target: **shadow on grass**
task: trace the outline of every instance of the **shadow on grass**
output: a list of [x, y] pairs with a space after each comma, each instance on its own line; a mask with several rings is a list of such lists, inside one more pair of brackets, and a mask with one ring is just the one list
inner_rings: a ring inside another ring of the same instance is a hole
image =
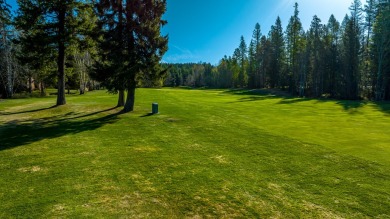
[[252, 89], [254, 90], [240, 89], [231, 89], [222, 92], [223, 95], [227, 94], [232, 95], [240, 95], [245, 96], [233, 102], [229, 102], [229, 103], [246, 102], [260, 101], [263, 100], [281, 98], [268, 90], [258, 90]]
[[259, 101], [264, 100], [278, 98], [275, 96], [270, 96], [266, 95], [268, 96], [252, 96], [241, 98], [237, 101], [235, 102], [248, 102]]
[[[241, 98], [236, 101], [230, 103], [246, 102], [267, 100], [272, 99], [280, 99], [279, 104], [294, 104], [308, 101], [315, 100], [319, 102], [328, 102], [330, 101], [342, 106], [344, 110], [349, 112], [352, 114], [357, 112], [356, 110], [367, 105], [371, 101], [361, 100], [342, 100], [322, 98], [302, 98], [294, 96], [284, 91], [278, 90], [272, 89], [274, 90], [262, 89], [258, 90], [256, 89], [252, 90], [242, 89], [232, 89], [222, 92], [222, 94], [239, 95], [246, 96]], [[390, 102], [387, 101], [383, 102], [373, 102], [378, 109], [384, 113], [390, 115]]]
[[348, 111], [357, 109], [365, 106], [369, 102], [365, 101], [360, 101], [344, 100], [340, 100], [336, 102], [339, 106], [340, 104], [344, 109], [344, 110]]
[[270, 89], [249, 89], [251, 90], [245, 89], [230, 89], [223, 92], [221, 93], [225, 94], [242, 95], [255, 95], [259, 96], [280, 97], [284, 96], [285, 97], [293, 97], [288, 93], [280, 90]]
[[374, 102], [376, 107], [380, 110], [388, 115], [390, 115], [390, 101], [383, 101], [381, 102]]
[[157, 114], [152, 113], [148, 113], [139, 117], [142, 117], [140, 118], [149, 117]]
[[57, 107], [57, 106], [54, 105], [54, 106], [44, 108], [31, 110], [16, 112], [0, 112], [0, 115], [14, 115], [18, 114], [29, 113], [38, 112], [50, 109]]
[[2, 139], [0, 143], [0, 151], [17, 147], [45, 139], [51, 139], [71, 134], [75, 134], [96, 129], [101, 127], [107, 124], [111, 124], [117, 121], [119, 113], [107, 114], [100, 116], [102, 117], [87, 119], [89, 117], [113, 110], [114, 108], [108, 109], [87, 114], [80, 114], [72, 112], [60, 115], [38, 119], [30, 120], [13, 120], [0, 125], [0, 139]]
[[282, 99], [279, 103], [278, 101], [278, 104], [293, 104], [297, 103], [306, 102], [311, 100], [313, 99], [307, 98], [301, 98], [297, 97], [295, 98], [286, 98]]

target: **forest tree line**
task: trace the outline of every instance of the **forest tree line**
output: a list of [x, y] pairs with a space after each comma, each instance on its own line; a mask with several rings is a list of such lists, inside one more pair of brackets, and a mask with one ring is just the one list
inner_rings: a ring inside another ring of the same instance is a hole
[[65, 93], [67, 89], [79, 89], [81, 95], [88, 89], [93, 89], [97, 86], [102, 85], [113, 93], [118, 93], [118, 106], [123, 107], [125, 112], [133, 111], [135, 96], [135, 87], [140, 86], [152, 86], [162, 79], [166, 72], [159, 64], [163, 55], [167, 51], [168, 37], [161, 35], [161, 29], [167, 22], [161, 18], [166, 10], [166, 0], [61, 0], [17, 0], [18, 8], [13, 14], [5, 0], [0, 0], [0, 98], [12, 98], [15, 93], [24, 91], [31, 92], [38, 86], [41, 91], [41, 95], [45, 95], [45, 87], [52, 87], [57, 89], [57, 106], [66, 104]]
[[[101, 85], [118, 95], [118, 106], [126, 106], [126, 111], [131, 111], [134, 104], [135, 87], [172, 86], [181, 86], [223, 88], [248, 88], [252, 89], [273, 88], [286, 90], [295, 95], [310, 97], [328, 97], [344, 99], [355, 99], [364, 98], [376, 100], [390, 100], [390, 0], [367, 0], [364, 7], [359, 0], [354, 0], [350, 8], [350, 12], [341, 23], [332, 15], [325, 24], [315, 15], [309, 29], [304, 31], [299, 16], [298, 3], [285, 29], [283, 29], [279, 16], [267, 35], [262, 34], [260, 24], [256, 24], [249, 45], [242, 36], [238, 47], [231, 56], [224, 56], [216, 67], [208, 63], [186, 64], [158, 64], [167, 49], [168, 36], [161, 36], [160, 30], [167, 22], [161, 18], [166, 9], [166, 2], [162, 0], [133, 0], [128, 4], [123, 0], [61, 0], [57, 1], [43, 0], [18, 0], [18, 8], [14, 15], [5, 0], [0, 0], [0, 98], [11, 98], [14, 93], [24, 91], [31, 92], [38, 87], [45, 96], [45, 87], [58, 88], [57, 105], [65, 104], [65, 89], [79, 89], [81, 95], [88, 89], [93, 89]], [[129, 94], [125, 100], [125, 91]]]
[[169, 73], [165, 81], [165, 86], [183, 86], [221, 88], [249, 88], [253, 89], [272, 88], [287, 90], [294, 95], [310, 97], [327, 97], [343, 99], [357, 99], [364, 98], [376, 100], [390, 100], [390, 0], [368, 0], [364, 6], [359, 0], [354, 0], [350, 8], [350, 14], [346, 15], [341, 24], [332, 14], [325, 25], [318, 16], [313, 16], [309, 30], [304, 31], [299, 16], [298, 3], [294, 7], [294, 11], [284, 31], [279, 16], [267, 35], [262, 35], [260, 25], [256, 23], [249, 46], [242, 36], [238, 47], [231, 56], [223, 58], [216, 67], [206, 63], [190, 64], [175, 64], [169, 69]]

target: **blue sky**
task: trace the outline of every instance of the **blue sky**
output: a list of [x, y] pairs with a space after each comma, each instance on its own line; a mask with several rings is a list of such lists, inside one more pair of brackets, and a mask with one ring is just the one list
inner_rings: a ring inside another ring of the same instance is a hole
[[281, 17], [284, 30], [290, 17], [293, 13], [293, 6], [296, 1], [299, 5], [300, 18], [306, 31], [309, 27], [313, 16], [316, 15], [321, 19], [323, 23], [326, 23], [332, 13], [341, 22], [348, 10], [352, 0], [167, 0], [167, 11], [164, 18], [169, 22], [163, 29], [163, 33], [169, 35], [169, 49], [163, 59], [164, 62], [172, 63], [199, 62], [209, 62], [216, 65], [224, 55], [230, 56], [239, 44], [240, 36], [243, 35], [248, 45], [249, 44], [255, 24], [258, 22], [261, 26], [262, 34], [268, 34], [270, 28], [275, 22], [277, 15]]
[[[169, 49], [163, 58], [164, 62], [172, 63], [199, 62], [209, 62], [216, 65], [224, 55], [230, 56], [239, 44], [240, 36], [243, 35], [248, 45], [249, 44], [255, 24], [258, 22], [261, 26], [262, 34], [268, 34], [270, 28], [275, 22], [277, 15], [281, 17], [282, 23], [284, 30], [287, 25], [288, 20], [293, 13], [293, 6], [296, 1], [299, 5], [300, 17], [306, 31], [309, 27], [313, 16], [316, 15], [321, 19], [323, 23], [327, 22], [331, 14], [334, 14], [337, 19], [341, 22], [348, 10], [352, 0], [167, 0], [167, 11], [164, 17], [169, 23], [163, 28], [163, 34], [169, 34]], [[7, 0], [7, 3], [15, 8], [16, 0]]]

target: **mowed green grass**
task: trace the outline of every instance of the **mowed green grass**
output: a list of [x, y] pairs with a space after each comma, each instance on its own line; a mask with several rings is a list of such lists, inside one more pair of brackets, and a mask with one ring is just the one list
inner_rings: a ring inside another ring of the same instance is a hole
[[[115, 108], [117, 97], [101, 91], [90, 92], [83, 96], [68, 96], [68, 105], [53, 108], [55, 97], [8, 100], [0, 102], [0, 218], [47, 218], [70, 217], [112, 218], [124, 217], [145, 218], [201, 218], [206, 217], [229, 218], [340, 218], [390, 218], [390, 104], [365, 102], [302, 99], [277, 96], [263, 91], [193, 90], [169, 89], [137, 89], [135, 112], [121, 115]], [[150, 116], [152, 102], [159, 102], [160, 114]]]

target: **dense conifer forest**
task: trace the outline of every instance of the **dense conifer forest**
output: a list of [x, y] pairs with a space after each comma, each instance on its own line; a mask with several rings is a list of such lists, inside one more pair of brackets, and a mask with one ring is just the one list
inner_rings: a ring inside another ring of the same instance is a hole
[[[124, 1], [36, 1], [18, 0], [19, 7], [15, 13], [11, 13], [11, 8], [4, 0], [0, 0], [0, 98], [12, 98], [15, 93], [32, 92], [39, 89], [42, 95], [46, 94], [45, 88], [50, 87], [58, 89], [57, 105], [65, 104], [65, 90], [76, 89], [82, 94], [87, 90], [104, 87], [115, 93], [119, 93], [118, 106], [125, 106], [126, 111], [133, 111], [135, 87], [174, 86], [182, 86], [216, 88], [283, 89], [294, 95], [305, 97], [328, 97], [342, 99], [355, 99], [390, 100], [390, 4], [388, 0], [368, 0], [363, 4], [358, 0], [354, 0], [349, 8], [350, 13], [340, 22], [333, 15], [327, 20], [322, 20], [314, 14], [309, 30], [304, 30], [299, 15], [299, 4], [295, 4], [293, 14], [284, 28], [279, 16], [268, 32], [263, 34], [259, 23], [254, 24], [253, 37], [248, 41], [241, 37], [233, 54], [222, 58], [216, 66], [206, 63], [170, 64], [159, 64], [168, 47], [168, 36], [161, 36], [161, 28], [168, 22], [161, 18], [166, 10], [166, 1], [138, 0], [128, 4]], [[125, 90], [129, 94], [125, 100]]]
[[337, 21], [333, 15], [326, 21], [323, 21], [314, 14], [309, 30], [304, 30], [299, 17], [299, 5], [295, 4], [295, 9], [285, 29], [278, 17], [268, 34], [263, 34], [259, 22], [255, 25], [252, 38], [248, 44], [242, 36], [237, 48], [232, 55], [223, 57], [216, 67], [206, 63], [180, 64], [172, 65], [165, 83], [166, 86], [181, 86], [223, 88], [249, 88], [253, 89], [270, 88], [284, 89], [294, 95], [309, 97], [327, 97], [345, 99], [358, 99], [363, 98], [375, 100], [390, 100], [390, 14], [389, 1], [367, 0], [364, 6], [359, 0], [354, 0], [350, 8], [350, 14], [346, 15], [343, 21]]

